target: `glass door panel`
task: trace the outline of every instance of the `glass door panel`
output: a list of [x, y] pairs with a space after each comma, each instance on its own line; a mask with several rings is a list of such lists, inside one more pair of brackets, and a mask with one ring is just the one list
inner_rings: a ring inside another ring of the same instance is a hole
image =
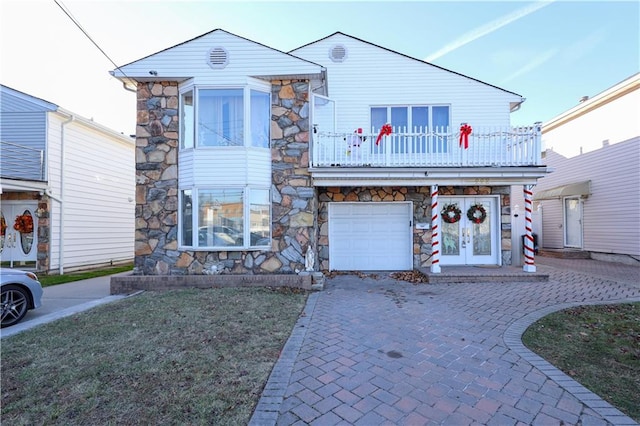
[[439, 201], [441, 213], [447, 206], [455, 206], [449, 219], [453, 224], [441, 219], [442, 234], [441, 249], [441, 261], [443, 265], [475, 265], [498, 264], [498, 255], [499, 251], [498, 242], [500, 241], [497, 224], [498, 218], [496, 206], [498, 201], [494, 198], [484, 197], [440, 197]]
[[567, 198], [564, 200], [565, 212], [565, 247], [582, 248], [582, 206], [581, 201], [577, 198]]
[[10, 267], [14, 267], [14, 262], [20, 262], [35, 261], [37, 258], [37, 246], [36, 242], [37, 228], [37, 218], [34, 213], [37, 207], [36, 203], [31, 204], [29, 203], [11, 204], [5, 201], [0, 215], [3, 219], [0, 224], [1, 231], [0, 240], [0, 260], [5, 263]]

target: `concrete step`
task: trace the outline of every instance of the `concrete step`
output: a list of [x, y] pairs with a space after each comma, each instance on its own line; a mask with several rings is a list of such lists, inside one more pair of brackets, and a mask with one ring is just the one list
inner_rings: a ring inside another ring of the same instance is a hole
[[557, 258], [574, 259], [587, 259], [591, 258], [590, 252], [577, 249], [540, 249], [537, 256]]

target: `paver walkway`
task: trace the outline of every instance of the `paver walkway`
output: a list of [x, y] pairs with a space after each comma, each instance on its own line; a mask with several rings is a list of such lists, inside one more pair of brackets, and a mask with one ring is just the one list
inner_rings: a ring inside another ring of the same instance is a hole
[[304, 315], [300, 318], [273, 371], [251, 421], [251, 425], [377, 425], [382, 424], [405, 425], [531, 425], [575, 425], [638, 424], [521, 345], [520, 336], [529, 324], [548, 313], [568, 306], [606, 301], [640, 300], [640, 268], [603, 262], [549, 259], [538, 261], [538, 270], [550, 273], [549, 282], [519, 283], [413, 284], [389, 278], [387, 274], [362, 279], [352, 275], [335, 277], [326, 283], [325, 291], [311, 294]]

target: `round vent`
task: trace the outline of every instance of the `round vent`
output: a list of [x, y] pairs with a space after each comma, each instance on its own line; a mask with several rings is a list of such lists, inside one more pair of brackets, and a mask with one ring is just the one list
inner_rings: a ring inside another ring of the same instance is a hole
[[215, 47], [210, 49], [208, 53], [207, 59], [209, 66], [215, 69], [221, 69], [226, 67], [228, 63], [228, 52], [224, 48], [220, 47]]
[[347, 51], [344, 45], [335, 45], [330, 49], [329, 54], [330, 59], [335, 62], [344, 62], [347, 56]]

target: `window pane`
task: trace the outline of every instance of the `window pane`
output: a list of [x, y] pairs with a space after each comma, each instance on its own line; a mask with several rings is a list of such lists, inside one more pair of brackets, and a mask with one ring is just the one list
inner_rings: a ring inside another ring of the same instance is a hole
[[[434, 106], [432, 109], [432, 128], [434, 132], [441, 133], [448, 133], [449, 123], [449, 106]], [[446, 136], [437, 136], [433, 138], [433, 152], [449, 152], [449, 142]]]
[[382, 126], [388, 122], [387, 113], [387, 107], [372, 107], [371, 110], [371, 125], [375, 131], [373, 132], [378, 132], [382, 127]]
[[243, 242], [243, 193], [242, 189], [218, 189], [214, 190], [198, 190], [198, 245], [201, 247], [242, 246]]
[[243, 93], [243, 89], [220, 89], [212, 90], [208, 89], [199, 91], [198, 102], [198, 130], [199, 146], [244, 146]]
[[180, 136], [181, 144], [181, 148], [192, 148], [194, 145], [194, 121], [195, 119], [194, 114], [193, 91], [185, 92], [181, 97], [181, 115], [180, 119], [181, 125], [181, 132]]
[[193, 222], [192, 201], [192, 197], [191, 190], [183, 190], [181, 193], [181, 218], [182, 224], [181, 241], [181, 245], [188, 246], [193, 246], [192, 231]]
[[251, 189], [249, 200], [250, 206], [250, 246], [268, 246], [271, 244], [270, 237], [270, 226], [271, 222], [270, 213], [270, 203], [269, 190], [263, 189]]
[[[424, 134], [428, 131], [429, 121], [429, 108], [425, 106], [420, 107], [412, 107], [411, 119], [411, 132]], [[427, 136], [417, 136], [415, 139], [415, 151], [418, 153], [427, 153]]]
[[446, 132], [449, 125], [449, 106], [432, 106], [433, 123], [432, 125], [440, 131]]
[[270, 122], [270, 94], [257, 91], [251, 89], [251, 98], [250, 103], [251, 109], [250, 113], [251, 125], [251, 147], [269, 148], [270, 144], [269, 138]]
[[[391, 124], [395, 132], [400, 133], [405, 133], [408, 126], [408, 107], [391, 107]], [[404, 136], [402, 137], [394, 137], [393, 152], [396, 153], [404, 153], [410, 151], [409, 143], [410, 141], [408, 137]]]
[[391, 123], [392, 127], [396, 128], [400, 132], [404, 132], [406, 127], [408, 126], [408, 107], [391, 107]]
[[412, 107], [412, 131], [424, 132], [426, 127], [428, 127], [428, 107]]

